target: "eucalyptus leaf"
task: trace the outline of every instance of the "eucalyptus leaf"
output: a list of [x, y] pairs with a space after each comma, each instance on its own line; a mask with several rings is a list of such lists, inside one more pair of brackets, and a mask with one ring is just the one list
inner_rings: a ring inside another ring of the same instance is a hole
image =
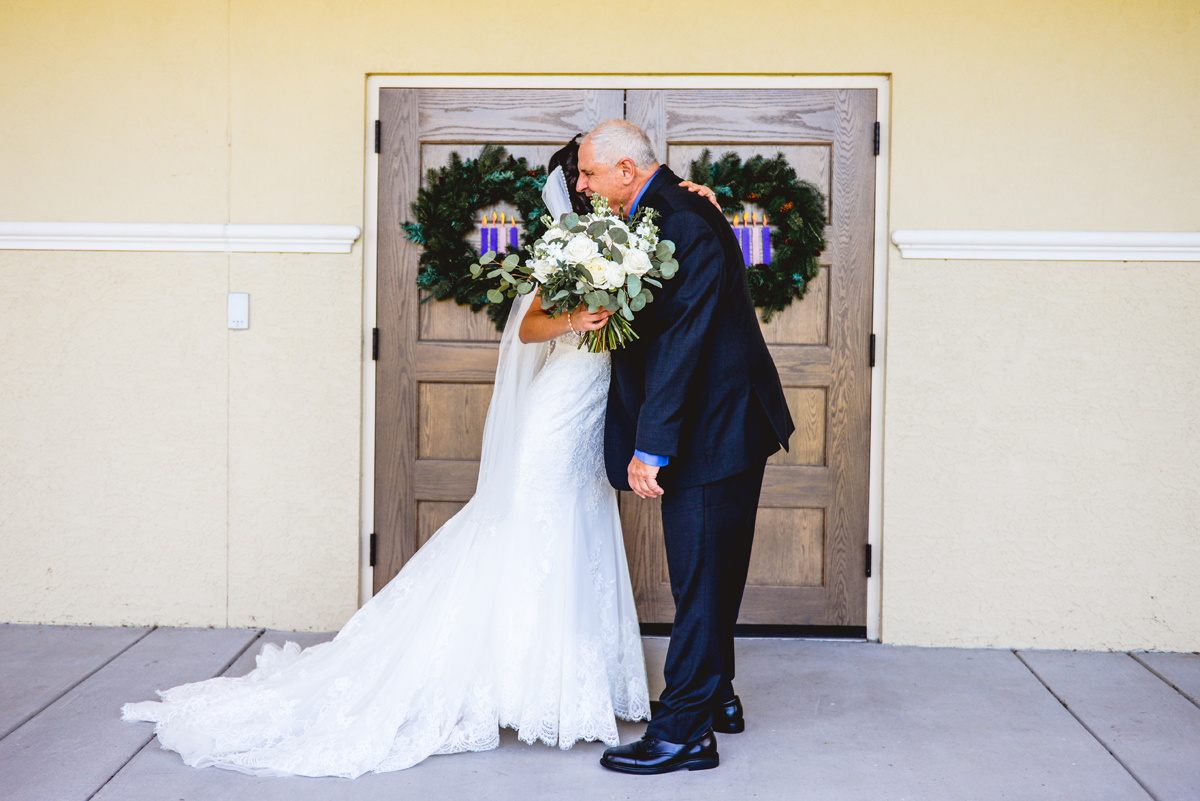
[[503, 260], [502, 264], [507, 268], [511, 269], [517, 266], [520, 260], [518, 254], [510, 254]]
[[631, 321], [634, 319], [634, 314], [628, 306], [621, 308], [621, 312], [625, 319]]
[[668, 246], [668, 240], [664, 240], [659, 242], [656, 248], [654, 256], [657, 261], [662, 262], [668, 261], [671, 257], [673, 252], [672, 248]]
[[560, 290], [554, 294], [551, 300], [552, 302], [556, 302], [561, 300], [567, 297], [570, 293], [569, 291], [564, 289], [565, 290]]
[[497, 255], [495, 251], [489, 251], [482, 255], [480, 260], [480, 264], [485, 265], [495, 260], [496, 256]]
[[586, 229], [588, 236], [593, 237], [598, 237], [607, 231], [609, 227], [608, 221], [602, 219], [591, 223]]
[[504, 298], [504, 294], [498, 290], [494, 289], [490, 289], [487, 293], [487, 298], [491, 303], [496, 304], [503, 302]]
[[631, 309], [635, 312], [639, 312], [646, 306], [646, 301], [640, 296], [633, 298], [629, 304]]
[[628, 240], [628, 236], [625, 230], [615, 226], [613, 226], [609, 231], [609, 235], [612, 241], [616, 244], [625, 244]]
[[590, 283], [595, 283], [594, 278], [588, 269], [580, 264], [577, 268], [586, 280]]
[[619, 304], [623, 305], [627, 303], [627, 297], [626, 293], [624, 289], [619, 289], [617, 295], [617, 299]]
[[544, 296], [539, 298], [541, 309], [548, 310], [552, 308], [554, 304], [551, 300]]
[[516, 281], [510, 272], [506, 270], [500, 270], [501, 276], [509, 283], [516, 283]]
[[608, 257], [617, 264], [622, 264], [624, 257], [620, 250], [621, 249], [614, 245], [607, 250]]
[[642, 278], [643, 282], [651, 284], [657, 287], [661, 288], [662, 286], [661, 282], [651, 277], [643, 276]]
[[534, 286], [533, 283], [527, 281], [518, 284], [517, 289], [518, 294], [523, 295], [529, 294], [533, 289]]
[[630, 296], [636, 296], [641, 293], [642, 285], [641, 278], [635, 274], [629, 274], [626, 285]]
[[643, 298], [645, 303], [653, 302], [653, 296], [648, 288], [643, 288], [642, 292], [639, 297]]
[[564, 228], [569, 230], [579, 224], [579, 215], [575, 213], [568, 213], [561, 218], [561, 221]]
[[577, 224], [572, 227], [568, 229], [569, 233], [575, 234], [578, 233], [582, 233], [586, 231], [586, 226], [581, 224]]
[[483, 270], [479, 264], [471, 264], [470, 267], [470, 271], [473, 277], [478, 278]]
[[490, 271], [487, 275], [488, 279], [494, 278], [500, 275], [504, 271], [501, 269], [497, 269]]

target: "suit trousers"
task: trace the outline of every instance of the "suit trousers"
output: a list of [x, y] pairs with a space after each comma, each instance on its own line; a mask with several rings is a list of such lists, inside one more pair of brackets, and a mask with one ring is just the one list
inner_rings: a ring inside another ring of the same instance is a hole
[[712, 726], [712, 707], [733, 697], [734, 659], [734, 629], [747, 577], [757, 510], [765, 468], [765, 462], [710, 484], [669, 490], [662, 496], [662, 522], [671, 587], [676, 607], [674, 622], [664, 669], [665, 687], [660, 697], [661, 706], [646, 729], [648, 735], [679, 745], [697, 740]]

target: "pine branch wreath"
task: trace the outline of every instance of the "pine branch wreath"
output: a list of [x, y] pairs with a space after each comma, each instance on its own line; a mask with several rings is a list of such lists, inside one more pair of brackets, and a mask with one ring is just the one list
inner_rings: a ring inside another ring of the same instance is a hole
[[547, 213], [540, 195], [548, 174], [543, 166], [530, 168], [525, 158], [514, 158], [503, 146], [487, 144], [476, 159], [464, 159], [453, 151], [446, 166], [427, 170], [426, 180], [411, 208], [415, 221], [401, 223], [407, 239], [424, 247], [419, 260], [417, 284], [430, 293], [421, 301], [450, 299], [477, 312], [486, 306], [488, 315], [499, 330], [503, 330], [513, 300], [506, 292], [503, 303], [492, 305], [487, 298], [488, 289], [506, 289], [498, 279], [494, 282], [475, 279], [470, 272], [470, 265], [479, 261], [481, 255], [469, 241], [469, 235], [475, 231], [475, 219], [480, 209], [502, 202], [514, 205], [524, 225], [522, 246], [530, 246], [543, 232], [542, 216]]
[[[541, 218], [546, 212], [541, 196], [547, 175], [545, 167], [530, 167], [525, 158], [515, 158], [502, 146], [488, 144], [475, 159], [465, 159], [453, 151], [446, 166], [428, 169], [425, 183], [411, 207], [415, 222], [401, 223], [407, 239], [424, 247], [419, 260], [417, 284], [430, 293], [422, 301], [451, 299], [478, 312], [486, 306], [489, 319], [502, 331], [514, 299], [498, 279], [490, 282], [472, 277], [469, 267], [483, 255], [469, 242], [479, 210], [505, 201], [515, 207], [524, 223], [522, 245], [527, 248], [544, 232]], [[782, 153], [771, 159], [756, 155], [743, 163], [736, 153], [729, 152], [715, 162], [708, 148], [689, 166], [689, 180], [712, 187], [726, 214], [743, 213], [747, 201], [764, 208], [773, 227], [771, 264], [753, 264], [747, 270], [752, 297], [765, 323], [795, 300], [803, 298], [811, 281], [820, 273], [816, 257], [825, 248], [826, 198], [812, 183], [799, 180]], [[504, 291], [504, 301], [492, 305], [486, 296], [489, 288]], [[497, 259], [508, 255], [506, 241]]]
[[769, 322], [774, 314], [787, 308], [793, 300], [803, 299], [810, 283], [820, 273], [816, 258], [825, 247], [826, 199], [817, 187], [806, 181], [799, 180], [781, 152], [771, 159], [755, 155], [743, 163], [736, 153], [728, 152], [714, 163], [710, 150], [705, 149], [698, 160], [690, 162], [689, 180], [712, 187], [725, 214], [743, 213], [747, 200], [764, 209], [773, 228], [778, 232], [771, 236], [771, 264], [752, 264], [747, 270], [751, 293], [755, 306], [760, 307], [763, 322]]

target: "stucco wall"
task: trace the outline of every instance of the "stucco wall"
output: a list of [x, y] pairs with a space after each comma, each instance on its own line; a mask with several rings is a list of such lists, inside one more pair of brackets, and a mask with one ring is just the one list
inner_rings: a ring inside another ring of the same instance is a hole
[[[646, 37], [573, 14], [561, 4], [294, 2], [13, 0], [0, 9], [0, 220], [362, 223], [366, 76], [375, 73], [887, 73], [891, 79], [889, 227], [1199, 230], [1200, 8], [1193, 2], [876, 2], [723, 4], [677, 0], [638, 8]], [[0, 620], [335, 627], [354, 609], [357, 594], [362, 246], [348, 257], [0, 253], [0, 400]], [[1200, 648], [1196, 598], [1185, 577], [1199, 572], [1194, 411], [1196, 266], [1028, 264], [908, 262], [890, 255], [882, 636], [897, 643]], [[251, 330], [231, 333], [223, 327], [226, 291], [251, 291]], [[175, 360], [158, 354], [173, 335], [181, 342]]]
[[1097, 649], [1141, 647], [1195, 651], [1200, 640], [1200, 535], [1200, 265], [895, 261], [890, 274], [882, 629], [887, 641], [934, 645], [987, 645]]

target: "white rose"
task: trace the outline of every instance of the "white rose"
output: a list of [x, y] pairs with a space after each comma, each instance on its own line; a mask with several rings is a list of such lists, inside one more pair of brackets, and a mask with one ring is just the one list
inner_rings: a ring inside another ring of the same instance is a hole
[[593, 282], [597, 288], [604, 289], [610, 289], [615, 288], [609, 283], [608, 276], [609, 265], [614, 263], [598, 255], [587, 261], [584, 265], [593, 278]]
[[604, 271], [606, 281], [609, 289], [614, 290], [621, 288], [625, 285], [627, 274], [625, 267], [612, 261], [607, 261]]
[[626, 270], [630, 273], [640, 276], [644, 275], [651, 269], [652, 265], [650, 258], [644, 251], [635, 249], [627, 251], [623, 254], [623, 263]]
[[567, 235], [564, 230], [556, 226], [546, 231], [542, 238], [548, 243], [563, 238]]
[[598, 248], [595, 242], [582, 233], [574, 236], [566, 246], [563, 251], [565, 259], [572, 263], [585, 263], [598, 254]]
[[540, 283], [545, 283], [552, 271], [552, 265], [549, 261], [542, 259], [538, 259], [531, 263], [533, 277]]

